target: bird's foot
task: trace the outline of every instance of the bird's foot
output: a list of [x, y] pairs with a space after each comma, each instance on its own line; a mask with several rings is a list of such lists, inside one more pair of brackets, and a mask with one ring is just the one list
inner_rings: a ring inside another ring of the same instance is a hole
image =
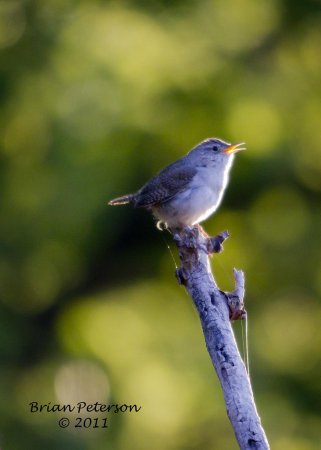
[[163, 222], [160, 219], [158, 222], [157, 220], [156, 226], [158, 230], [163, 231], [167, 230], [168, 228], [168, 227], [167, 223]]

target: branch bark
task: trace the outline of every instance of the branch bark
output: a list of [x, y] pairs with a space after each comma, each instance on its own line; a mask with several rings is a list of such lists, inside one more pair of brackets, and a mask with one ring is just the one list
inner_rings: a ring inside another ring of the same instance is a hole
[[231, 325], [230, 320], [242, 319], [246, 314], [243, 301], [244, 293], [244, 275], [242, 271], [234, 270], [235, 284], [235, 289], [231, 294], [219, 290], [212, 273], [209, 261], [209, 254], [222, 251], [222, 244], [229, 234], [224, 232], [213, 238], [206, 236], [200, 227], [194, 227], [181, 230], [172, 230], [175, 242], [178, 247], [181, 265], [176, 274], [180, 284], [184, 284], [194, 303], [199, 313], [207, 348], [223, 390], [228, 416], [233, 427], [237, 441], [241, 450], [265, 450], [270, 448], [258, 415], [248, 374], [238, 350]]

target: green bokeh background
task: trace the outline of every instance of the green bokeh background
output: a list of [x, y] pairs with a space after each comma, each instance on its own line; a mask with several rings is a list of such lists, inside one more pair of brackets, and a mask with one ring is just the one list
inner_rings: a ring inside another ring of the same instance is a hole
[[[211, 259], [221, 289], [232, 290], [232, 267], [246, 270], [251, 377], [259, 411], [273, 450], [316, 450], [321, 448], [320, 394], [321, 294], [320, 228], [321, 152], [320, 118], [321, 114], [321, 9], [319, 0], [181, 0], [91, 1], [87, 0], [0, 1], [0, 235], [0, 366], [1, 449], [156, 450], [238, 449], [226, 415], [222, 393], [205, 349], [198, 317], [186, 292], [174, 281], [174, 265], [163, 238], [173, 246], [169, 235], [156, 230], [153, 220], [145, 211], [105, 206], [108, 199], [138, 189], [151, 175], [208, 136], [216, 136], [232, 142], [246, 141], [248, 150], [237, 155], [229, 187], [219, 212], [204, 225], [211, 234], [227, 229], [232, 233], [223, 253]], [[109, 414], [108, 430], [60, 429], [57, 424], [60, 414], [30, 414], [28, 403], [33, 401], [65, 404], [80, 401], [143, 405], [139, 414]], [[233, 326], [238, 337], [241, 333], [239, 322]]]

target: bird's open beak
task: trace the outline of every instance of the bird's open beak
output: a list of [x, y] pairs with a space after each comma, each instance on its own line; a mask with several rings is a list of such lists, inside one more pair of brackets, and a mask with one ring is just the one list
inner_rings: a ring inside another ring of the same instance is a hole
[[239, 143], [237, 144], [232, 144], [225, 149], [224, 152], [224, 153], [229, 154], [229, 155], [246, 149], [244, 146], [245, 146], [245, 143]]

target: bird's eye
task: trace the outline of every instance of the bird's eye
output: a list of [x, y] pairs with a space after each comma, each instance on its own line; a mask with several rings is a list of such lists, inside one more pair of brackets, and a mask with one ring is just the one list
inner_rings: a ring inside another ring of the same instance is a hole
[[212, 149], [214, 152], [218, 152], [219, 150], [219, 149], [218, 145], [213, 145]]

